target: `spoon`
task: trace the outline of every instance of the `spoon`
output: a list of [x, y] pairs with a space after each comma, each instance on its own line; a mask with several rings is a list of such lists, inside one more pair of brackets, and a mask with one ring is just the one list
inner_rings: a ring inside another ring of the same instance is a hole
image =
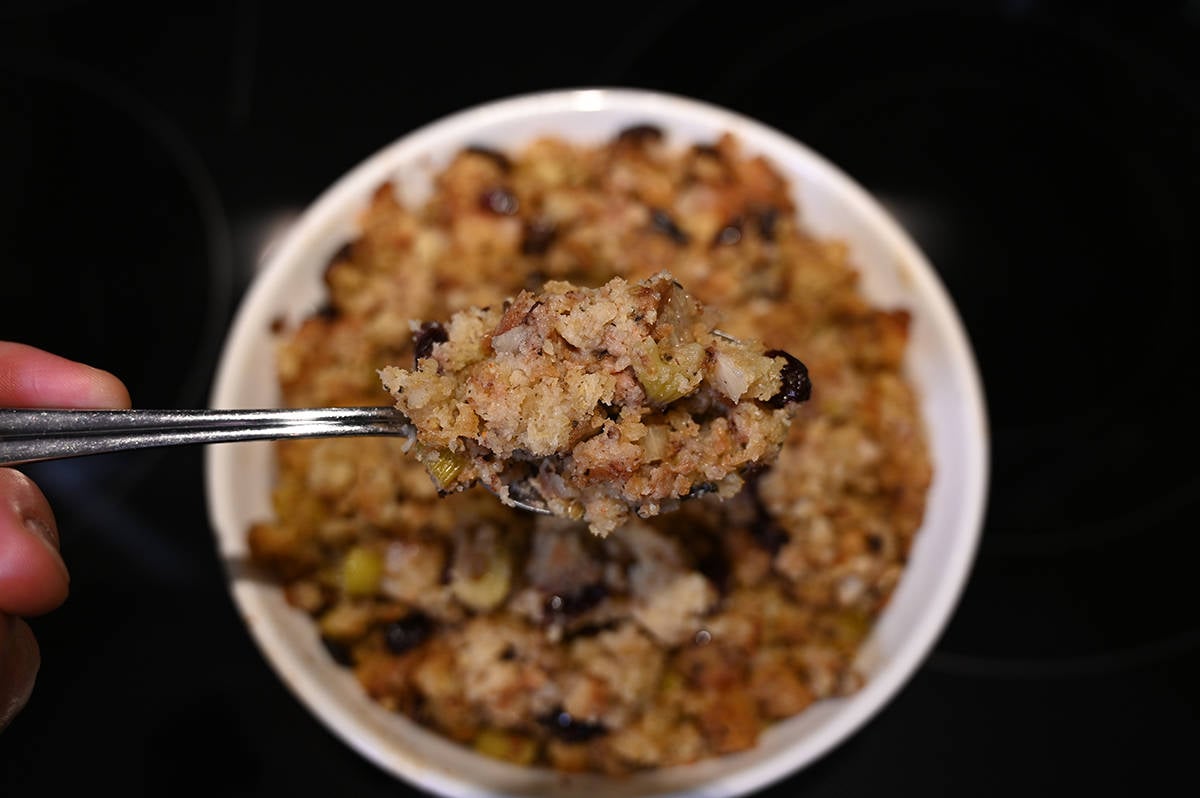
[[[90, 410], [0, 408], [0, 467], [120, 451], [179, 445], [340, 436], [401, 436], [415, 439], [416, 430], [408, 419], [391, 406], [375, 407], [309, 408], [298, 409]], [[519, 509], [548, 515], [550, 510], [531, 486], [510, 484], [507, 504]]]

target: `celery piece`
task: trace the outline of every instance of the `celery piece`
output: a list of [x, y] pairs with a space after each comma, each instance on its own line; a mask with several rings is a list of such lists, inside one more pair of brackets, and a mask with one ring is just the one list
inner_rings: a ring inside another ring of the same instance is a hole
[[363, 546], [356, 546], [348, 551], [342, 563], [341, 574], [342, 588], [347, 595], [361, 597], [373, 595], [379, 588], [383, 573], [383, 559], [379, 551]]

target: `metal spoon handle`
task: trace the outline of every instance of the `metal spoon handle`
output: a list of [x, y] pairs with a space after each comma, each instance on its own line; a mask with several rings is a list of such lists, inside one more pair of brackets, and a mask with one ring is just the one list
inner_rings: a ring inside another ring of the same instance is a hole
[[341, 436], [389, 435], [414, 436], [416, 431], [405, 417], [391, 407], [218, 410], [104, 410], [0, 409], [0, 466], [143, 448], [242, 441]]

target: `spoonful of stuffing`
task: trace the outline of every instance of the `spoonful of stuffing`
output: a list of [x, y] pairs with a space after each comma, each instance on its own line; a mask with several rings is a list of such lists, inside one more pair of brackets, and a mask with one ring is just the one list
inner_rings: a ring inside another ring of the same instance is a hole
[[481, 483], [507, 504], [544, 506], [550, 513], [587, 522], [593, 532], [603, 537], [633, 514], [645, 518], [673, 509], [680, 500], [710, 493], [725, 499], [740, 490], [745, 471], [769, 464], [780, 452], [796, 409], [812, 393], [808, 370], [798, 358], [752, 341], [738, 341], [717, 331], [715, 314], [695, 300], [668, 272], [632, 284], [618, 277], [597, 288], [582, 288], [563, 281], [548, 281], [539, 293], [524, 291], [500, 307], [474, 308], [454, 314], [446, 326], [431, 322], [420, 326], [414, 368], [387, 366], [379, 372], [399, 411], [415, 426], [415, 454], [444, 494]]
[[445, 326], [437, 322], [415, 323], [416, 349], [413, 369], [387, 365], [378, 372], [394, 406], [239, 410], [78, 410], [0, 409], [0, 466], [150, 447], [303, 437], [401, 435], [413, 442], [408, 451], [423, 464], [443, 495], [481, 484], [511, 507], [586, 521], [593, 532], [604, 536], [634, 514], [644, 518], [673, 509], [682, 500], [712, 493], [724, 499], [739, 491], [745, 471], [770, 464], [781, 449], [797, 407], [810, 397], [811, 385], [805, 364], [788, 353], [733, 339], [716, 329], [714, 314], [696, 301], [666, 271], [635, 284], [618, 277], [593, 290], [551, 280], [537, 294], [525, 290], [501, 307], [474, 308], [454, 314]]

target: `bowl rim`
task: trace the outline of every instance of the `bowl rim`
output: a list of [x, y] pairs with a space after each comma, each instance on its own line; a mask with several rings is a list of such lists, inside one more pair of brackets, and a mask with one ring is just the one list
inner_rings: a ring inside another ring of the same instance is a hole
[[[963, 323], [936, 271], [906, 232], [870, 194], [839, 167], [803, 143], [764, 122], [725, 107], [683, 95], [656, 90], [608, 86], [587, 86], [530, 92], [489, 100], [441, 117], [408, 132], [363, 159], [317, 196], [270, 254], [241, 299], [221, 351], [210, 397], [210, 407], [228, 407], [240, 374], [233, 364], [244, 360], [246, 347], [258, 332], [249, 327], [262, 321], [253, 311], [290, 276], [290, 267], [314, 241], [329, 237], [330, 219], [348, 205], [357, 206], [411, 152], [431, 149], [437, 140], [528, 116], [567, 111], [645, 113], [668, 118], [702, 119], [704, 124], [746, 132], [777, 149], [794, 152], [811, 163], [887, 243], [904, 265], [935, 318], [962, 382], [963, 405], [972, 444], [964, 472], [959, 529], [953, 550], [945, 554], [946, 567], [925, 612], [899, 649], [838, 714], [805, 739], [806, 746], [786, 748], [778, 754], [697, 786], [652, 793], [656, 795], [695, 796], [738, 796], [762, 788], [815, 762], [875, 717], [912, 677], [947, 625], [964, 589], [982, 536], [989, 477], [990, 436], [982, 379]], [[419, 786], [444, 796], [519, 794], [489, 790], [464, 775], [412, 763], [407, 767], [359, 736], [363, 732], [348, 709], [312, 697], [281, 671], [278, 662], [282, 641], [277, 631], [250, 617], [261, 608], [259, 594], [237, 589], [240, 574], [221, 556], [234, 602], [262, 655], [306, 708], [345, 742], [376, 765]], [[205, 452], [204, 472], [207, 508], [219, 548], [229, 529], [227, 509], [218, 503], [221, 459], [213, 446]]]

